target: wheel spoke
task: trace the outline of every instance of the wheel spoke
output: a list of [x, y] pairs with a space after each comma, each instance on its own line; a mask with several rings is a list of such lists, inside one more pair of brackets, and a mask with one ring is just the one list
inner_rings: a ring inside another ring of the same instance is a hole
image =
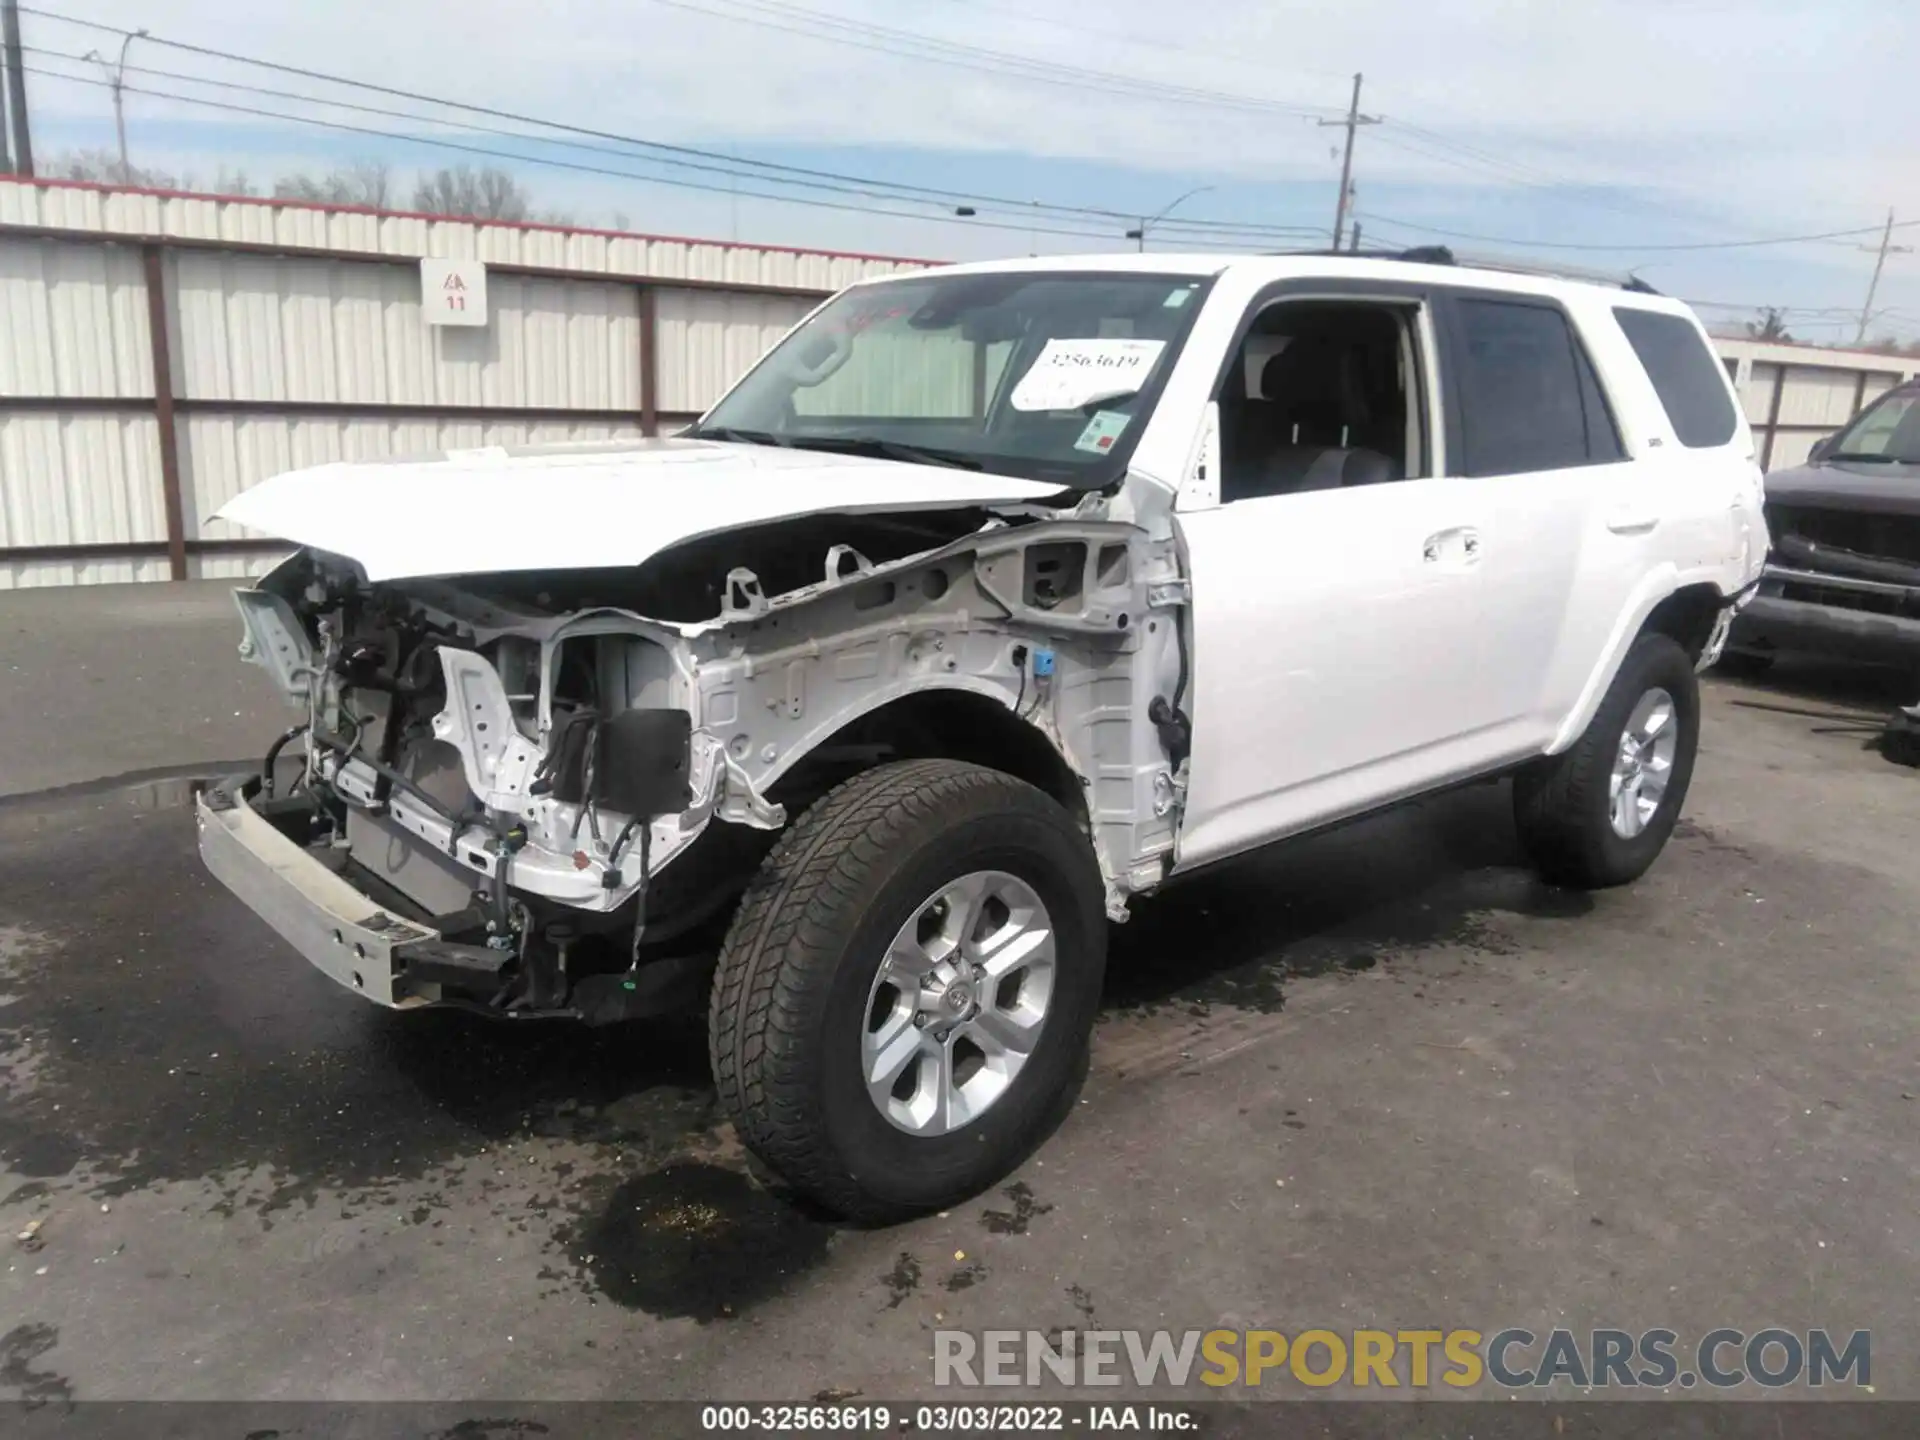
[[983, 1008], [964, 1029], [989, 1057], [1008, 1055], [1024, 1056], [1031, 1053], [1040, 1033], [1044, 1020], [1044, 1011], [1030, 1015], [1017, 1011], [1009, 1011], [996, 1008]]
[[1625, 828], [1625, 837], [1630, 838], [1638, 835], [1643, 827], [1644, 817], [1641, 808], [1642, 779], [1637, 773], [1622, 786], [1620, 816]]
[[951, 1041], [944, 1043], [934, 1043], [928, 1048], [926, 1065], [929, 1073], [922, 1077], [931, 1098], [931, 1104], [918, 1128], [937, 1134], [946, 1132], [952, 1125], [955, 1099], [953, 1080], [954, 1071]]
[[966, 948], [988, 892], [988, 877], [981, 872], [960, 878], [947, 887], [939, 898], [946, 903], [947, 910], [941, 929], [946, 948], [941, 952], [943, 956]]
[[868, 1039], [867, 1083], [874, 1100], [885, 1110], [901, 1074], [917, 1059], [928, 1054], [935, 1046], [923, 1030], [914, 1025], [911, 1015], [900, 1014], [886, 1024], [881, 1032]]
[[882, 960], [878, 981], [911, 996], [919, 989], [923, 976], [935, 967], [935, 959], [918, 943], [911, 924], [898, 935]]
[[982, 968], [991, 979], [997, 981], [1028, 964], [1042, 959], [1050, 961], [1052, 956], [1053, 938], [1050, 930], [1036, 925], [1017, 927], [1010, 922], [992, 937], [989, 945], [983, 948], [978, 958]]

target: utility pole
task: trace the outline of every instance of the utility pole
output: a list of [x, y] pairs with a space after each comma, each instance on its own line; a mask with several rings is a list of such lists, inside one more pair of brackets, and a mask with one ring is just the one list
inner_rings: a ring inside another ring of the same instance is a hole
[[34, 174], [22, 54], [17, 0], [0, 0], [0, 44], [4, 45], [9, 108], [13, 142], [14, 173], [30, 179]]
[[1854, 342], [1856, 346], [1864, 343], [1871, 320], [1873, 303], [1888, 253], [1911, 253], [1913, 246], [1892, 246], [1891, 239], [1895, 222], [1894, 211], [1890, 209], [1879, 247], [1858, 247], [1864, 251], [1871, 251], [1877, 248], [1877, 256]]
[[1357, 219], [1353, 225], [1349, 252], [1357, 254], [1360, 250], [1362, 226]]
[[1350, 197], [1352, 165], [1356, 133], [1359, 126], [1382, 123], [1380, 117], [1362, 115], [1358, 110], [1363, 76], [1357, 72], [1353, 78], [1353, 86], [1349, 112], [1343, 120], [1321, 120], [1317, 122], [1321, 127], [1342, 126], [1347, 131], [1333, 234], [1333, 250], [1338, 251], [1341, 246]]

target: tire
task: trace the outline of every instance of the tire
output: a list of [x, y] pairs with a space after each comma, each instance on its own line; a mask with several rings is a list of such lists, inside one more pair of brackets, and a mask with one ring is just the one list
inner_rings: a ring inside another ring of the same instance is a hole
[[[1676, 640], [1652, 632], [1636, 639], [1588, 727], [1567, 751], [1535, 763], [1514, 777], [1514, 809], [1522, 846], [1545, 879], [1574, 888], [1603, 888], [1631, 882], [1648, 869], [1668, 840], [1685, 799], [1696, 757], [1699, 725], [1698, 681], [1692, 661]], [[1644, 700], [1661, 690], [1671, 699], [1670, 726], [1674, 745], [1657, 803], [1633, 834], [1624, 834], [1615, 822], [1612, 780], [1629, 723]]]
[[[1083, 1072], [1107, 957], [1104, 888], [1086, 835], [1062, 807], [1038, 789], [1007, 774], [945, 759], [884, 765], [841, 784], [800, 816], [764, 862], [742, 900], [718, 959], [709, 1017], [710, 1056], [721, 1105], [750, 1149], [798, 1191], [847, 1218], [872, 1224], [950, 1206], [1001, 1179], [1041, 1142], [1060, 1117]], [[975, 971], [976, 1013], [1003, 1002], [1041, 1015], [1009, 1080], [995, 1070], [984, 1083], [1002, 1086], [995, 1098], [961, 1102], [993, 1065], [983, 1050], [963, 1093], [937, 1083], [964, 1074], [989, 1015], [949, 1016], [941, 1002], [920, 1010], [926, 991], [891, 987], [892, 956], [909, 955], [915, 968], [948, 941], [943, 926], [962, 913], [983, 916], [996, 937], [1015, 933], [1036, 958], [1050, 947], [1051, 969], [1041, 987], [1040, 961], [998, 983]], [[884, 1086], [870, 1094], [868, 1072], [885, 1070], [886, 1036], [922, 1052], [901, 1074], [912, 1104]], [[943, 1094], [953, 1105], [930, 1120], [915, 1118]]]

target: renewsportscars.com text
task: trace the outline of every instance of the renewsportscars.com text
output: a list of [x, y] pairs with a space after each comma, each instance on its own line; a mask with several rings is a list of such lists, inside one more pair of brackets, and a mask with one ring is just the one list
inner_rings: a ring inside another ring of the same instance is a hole
[[1680, 1389], [1849, 1385], [1871, 1390], [1871, 1334], [1867, 1331], [1715, 1329], [1688, 1343], [1671, 1329], [1532, 1332], [1518, 1327], [1486, 1333], [1471, 1329], [1246, 1330], [1172, 1331], [936, 1331], [933, 1382], [939, 1387], [1034, 1386], [1041, 1384], [1240, 1387], [1469, 1388], [1485, 1383], [1516, 1390], [1548, 1387]]

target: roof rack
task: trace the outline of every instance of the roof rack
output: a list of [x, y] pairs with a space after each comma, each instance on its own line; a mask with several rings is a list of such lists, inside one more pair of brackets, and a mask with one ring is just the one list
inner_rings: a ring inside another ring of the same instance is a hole
[[1435, 244], [1399, 249], [1336, 250], [1322, 249], [1276, 252], [1283, 255], [1339, 257], [1388, 260], [1404, 263], [1456, 266], [1617, 286], [1622, 290], [1651, 295], [1662, 293], [1636, 275], [1583, 269], [1578, 267], [1475, 256], [1461, 258], [1448, 246]]

